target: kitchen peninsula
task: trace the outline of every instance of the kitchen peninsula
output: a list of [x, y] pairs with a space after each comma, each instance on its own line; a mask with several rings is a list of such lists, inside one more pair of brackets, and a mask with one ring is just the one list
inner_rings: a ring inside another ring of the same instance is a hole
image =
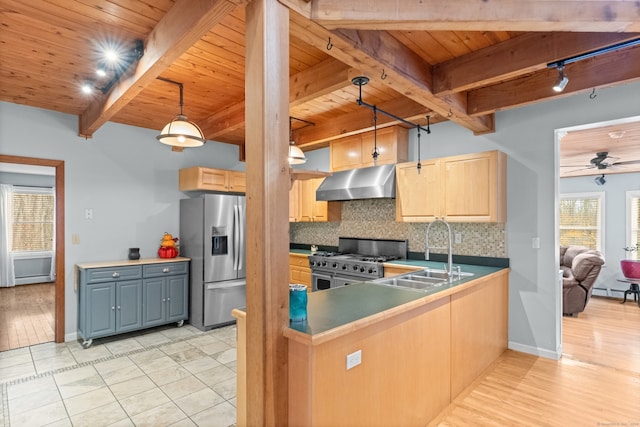
[[309, 294], [308, 321], [289, 325], [283, 333], [288, 338], [289, 410], [289, 424], [298, 426], [347, 425], [386, 426], [391, 425], [426, 425], [485, 370], [507, 347], [508, 297], [508, 268], [463, 266], [463, 271], [472, 272], [474, 276], [455, 281], [431, 291], [421, 291], [369, 283], [361, 283]]

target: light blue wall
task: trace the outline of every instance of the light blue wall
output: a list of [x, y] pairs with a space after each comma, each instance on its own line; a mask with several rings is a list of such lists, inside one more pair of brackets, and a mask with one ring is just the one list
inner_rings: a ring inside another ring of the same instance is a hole
[[603, 288], [607, 291], [594, 290], [594, 294], [621, 297], [621, 292], [611, 292], [610, 289], [616, 289], [621, 290], [628, 289], [628, 284], [621, 283], [616, 280], [622, 276], [619, 260], [624, 259], [626, 254], [623, 249], [626, 245], [626, 191], [640, 191], [640, 173], [628, 173], [626, 174], [609, 174], [605, 176], [606, 182], [603, 186], [595, 185], [594, 176], [567, 178], [560, 179], [559, 186], [560, 193], [571, 193], [604, 192], [604, 238], [602, 250], [605, 257], [606, 263], [595, 284], [595, 288]]
[[[0, 150], [1, 154], [61, 160], [65, 161], [65, 240], [66, 244], [65, 311], [65, 333], [68, 339], [74, 339], [77, 327], [77, 298], [74, 288], [74, 264], [83, 262], [127, 259], [128, 247], [140, 247], [143, 258], [155, 257], [164, 231], [178, 235], [179, 221], [179, 199], [188, 196], [178, 191], [178, 169], [196, 165], [228, 169], [244, 170], [244, 163], [238, 161], [238, 146], [209, 142], [199, 149], [186, 149], [183, 153], [172, 152], [169, 147], [156, 141], [157, 131], [112, 123], [103, 125], [90, 140], [77, 137], [77, 117], [60, 113], [8, 103], [0, 103]], [[93, 209], [93, 220], [84, 219], [84, 211], [88, 208]], [[73, 234], [79, 235], [79, 244], [71, 244]]]

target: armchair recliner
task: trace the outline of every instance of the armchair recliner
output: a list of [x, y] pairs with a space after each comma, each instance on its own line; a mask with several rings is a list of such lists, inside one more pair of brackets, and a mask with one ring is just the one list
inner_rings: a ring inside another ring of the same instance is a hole
[[591, 296], [594, 284], [605, 262], [605, 260], [601, 252], [580, 246], [560, 247], [560, 267], [563, 272], [563, 314], [571, 316], [576, 315], [584, 310]]

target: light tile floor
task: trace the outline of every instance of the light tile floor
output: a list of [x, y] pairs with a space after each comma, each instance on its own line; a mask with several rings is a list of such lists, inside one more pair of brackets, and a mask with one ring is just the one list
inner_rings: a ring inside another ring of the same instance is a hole
[[204, 332], [189, 325], [180, 328], [168, 326], [135, 333], [95, 340], [90, 348], [84, 350], [79, 342], [49, 343], [0, 352], [0, 427], [71, 426], [207, 426], [234, 426], [236, 419], [236, 326], [232, 325]]

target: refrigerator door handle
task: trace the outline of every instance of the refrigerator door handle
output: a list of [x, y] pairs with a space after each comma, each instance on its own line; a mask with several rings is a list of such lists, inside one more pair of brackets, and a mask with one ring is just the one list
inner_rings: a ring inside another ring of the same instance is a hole
[[239, 237], [240, 239], [239, 232], [240, 225], [239, 214], [239, 207], [236, 203], [234, 206], [234, 212], [233, 235], [234, 240], [233, 253], [233, 269], [238, 271], [239, 267], [239, 248], [240, 242]]
[[244, 232], [245, 223], [243, 210], [242, 205], [238, 205], [238, 213], [239, 213], [238, 217], [239, 241], [237, 255], [238, 270], [243, 270], [243, 259], [242, 255], [244, 252], [245, 239]]

